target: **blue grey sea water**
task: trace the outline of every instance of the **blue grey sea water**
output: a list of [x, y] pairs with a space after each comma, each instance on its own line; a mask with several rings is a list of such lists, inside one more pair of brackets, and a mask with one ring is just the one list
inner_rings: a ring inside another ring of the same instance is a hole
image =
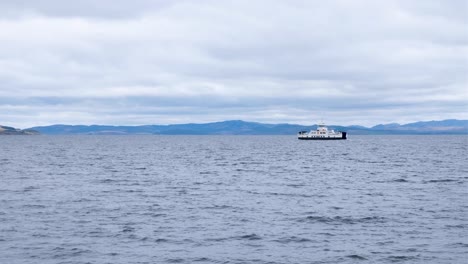
[[351, 136], [345, 141], [300, 141], [292, 136], [0, 136], [0, 263], [281, 263], [468, 263], [468, 136]]

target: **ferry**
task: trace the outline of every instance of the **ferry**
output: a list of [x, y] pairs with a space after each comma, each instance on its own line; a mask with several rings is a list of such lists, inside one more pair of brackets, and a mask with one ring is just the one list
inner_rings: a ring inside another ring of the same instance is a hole
[[310, 132], [306, 131], [300, 131], [298, 134], [298, 139], [301, 140], [346, 140], [347, 138], [347, 132], [335, 131], [332, 129], [329, 130], [325, 125], [326, 124], [320, 123], [322, 124], [319, 124], [316, 130], [311, 130]]

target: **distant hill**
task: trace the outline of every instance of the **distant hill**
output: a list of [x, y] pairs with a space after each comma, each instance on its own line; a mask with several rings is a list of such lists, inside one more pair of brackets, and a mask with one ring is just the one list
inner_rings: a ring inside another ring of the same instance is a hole
[[412, 133], [437, 134], [441, 133], [454, 134], [468, 134], [468, 120], [462, 120], [448, 119], [450, 120], [434, 121], [423, 121], [401, 125], [396, 123], [389, 124], [383, 125], [379, 125], [372, 127], [372, 130], [377, 130], [390, 131], [404, 133]]
[[0, 124], [0, 135], [35, 135], [40, 133], [36, 131], [31, 129], [22, 130], [7, 126], [1, 126]]
[[[129, 126], [117, 126], [95, 125], [88, 126], [82, 125], [57, 125], [34, 127], [30, 129], [45, 134], [55, 135], [60, 134], [82, 134], [105, 135], [147, 134], [170, 135], [295, 135], [298, 131], [316, 129], [318, 125], [307, 126], [292, 124], [268, 124], [252, 122], [247, 122], [239, 120], [228, 121], [200, 124], [155, 125]], [[339, 131], [346, 131], [350, 134], [359, 135], [386, 134], [468, 134], [468, 120], [450, 120], [419, 122], [401, 125], [396, 123], [386, 124], [382, 124], [369, 128], [357, 125], [349, 126], [327, 125], [329, 127]]]

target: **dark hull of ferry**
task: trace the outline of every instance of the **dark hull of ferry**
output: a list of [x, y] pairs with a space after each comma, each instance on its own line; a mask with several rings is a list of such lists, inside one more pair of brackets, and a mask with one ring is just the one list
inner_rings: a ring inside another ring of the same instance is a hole
[[346, 140], [346, 138], [297, 138], [300, 140]]
[[342, 137], [340, 138], [336, 138], [320, 137], [298, 137], [299, 140], [346, 140], [347, 138], [347, 134], [346, 132], [342, 132]]

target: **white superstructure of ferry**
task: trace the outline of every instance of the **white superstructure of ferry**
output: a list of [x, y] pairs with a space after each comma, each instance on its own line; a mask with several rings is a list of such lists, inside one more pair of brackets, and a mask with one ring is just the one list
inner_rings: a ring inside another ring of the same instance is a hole
[[335, 131], [332, 129], [329, 130], [325, 125], [326, 124], [320, 123], [322, 124], [319, 124], [316, 130], [306, 131], [300, 131], [298, 134], [298, 139], [303, 140], [343, 140], [347, 139], [347, 132]]

